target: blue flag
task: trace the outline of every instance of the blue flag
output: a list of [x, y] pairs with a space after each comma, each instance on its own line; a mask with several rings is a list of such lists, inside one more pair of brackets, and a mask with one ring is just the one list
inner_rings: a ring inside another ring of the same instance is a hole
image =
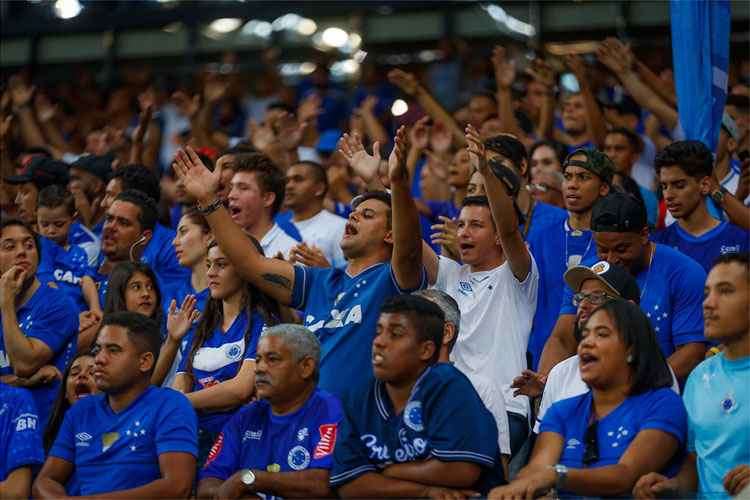
[[687, 139], [700, 140], [712, 150], [716, 150], [722, 115], [727, 95], [727, 75], [729, 59], [729, 47], [731, 12], [729, 0], [670, 0], [673, 63], [680, 123]]

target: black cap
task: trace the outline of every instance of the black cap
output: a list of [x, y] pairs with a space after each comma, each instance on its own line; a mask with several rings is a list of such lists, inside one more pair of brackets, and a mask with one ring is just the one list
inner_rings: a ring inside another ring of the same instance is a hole
[[602, 106], [608, 108], [613, 108], [623, 115], [634, 115], [640, 118], [641, 114], [641, 108], [633, 98], [626, 94], [620, 94], [619, 96], [615, 96], [612, 98], [606, 98], [602, 100]]
[[[595, 174], [606, 184], [611, 185], [615, 170], [614, 165], [609, 157], [604, 153], [595, 149], [578, 148], [568, 155], [563, 163], [563, 171], [569, 166], [577, 166], [585, 169]], [[582, 155], [586, 157], [586, 160], [571, 159], [577, 155]]]
[[105, 182], [108, 181], [112, 173], [111, 166], [115, 155], [108, 154], [106, 155], [83, 155], [70, 165], [70, 168], [76, 168], [90, 173]]
[[598, 199], [592, 207], [591, 230], [595, 232], [610, 232], [623, 233], [630, 232], [637, 233], [647, 226], [647, 214], [644, 204], [631, 195], [619, 192], [611, 192], [606, 196]]
[[35, 156], [29, 163], [23, 174], [6, 177], [4, 180], [10, 184], [22, 184], [31, 182], [39, 189], [52, 185], [59, 185], [66, 186], [69, 180], [68, 165], [61, 161], [42, 156]]
[[489, 160], [488, 165], [495, 176], [501, 181], [502, 181], [507, 188], [509, 196], [515, 198], [520, 190], [521, 185], [521, 181], [519, 177], [513, 169], [503, 164], [500, 158], [494, 158]]
[[640, 290], [638, 284], [631, 274], [621, 267], [604, 261], [600, 261], [590, 267], [584, 266], [577, 266], [572, 268], [565, 272], [564, 277], [566, 283], [577, 293], [584, 281], [591, 279], [597, 280], [603, 284], [611, 294], [616, 295], [624, 299], [639, 303], [640, 297]]

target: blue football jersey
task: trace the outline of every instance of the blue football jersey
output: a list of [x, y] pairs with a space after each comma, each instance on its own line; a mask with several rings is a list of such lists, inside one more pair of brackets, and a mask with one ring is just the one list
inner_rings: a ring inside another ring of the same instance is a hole
[[527, 243], [539, 269], [539, 280], [536, 311], [534, 317], [528, 347], [532, 361], [532, 369], [536, 370], [545, 344], [555, 325], [562, 305], [565, 287], [563, 276], [568, 267], [590, 259], [595, 259], [596, 247], [591, 230], [571, 230], [567, 223], [567, 212], [560, 210], [564, 216], [558, 212], [552, 213], [545, 224], [544, 219], [537, 220], [536, 215], [532, 218], [532, 223], [527, 236]]
[[[36, 339], [44, 343], [53, 353], [52, 359], [47, 363], [55, 366], [63, 373], [72, 349], [76, 342], [79, 324], [77, 307], [65, 293], [42, 283], [38, 289], [26, 303], [16, 312], [20, 329], [27, 337]], [[46, 426], [60, 382], [56, 380], [48, 384], [38, 386], [31, 389], [32, 395], [42, 429]], [[4, 331], [0, 322], [0, 376], [12, 374], [13, 370], [8, 355], [5, 351]]]
[[93, 495], [139, 487], [158, 479], [161, 475], [158, 459], [162, 453], [181, 452], [197, 456], [197, 423], [195, 413], [188, 399], [177, 391], [151, 386], [126, 408], [117, 413], [113, 412], [108, 403], [107, 395], [102, 393], [81, 399], [67, 411], [50, 455], [68, 461], [74, 465], [77, 484], [81, 495]]
[[[616, 464], [640, 431], [648, 429], [660, 430], [671, 435], [678, 441], [680, 450], [684, 450], [687, 434], [687, 414], [681, 398], [670, 387], [650, 391], [626, 398], [620, 405], [598, 421], [597, 428], [597, 437], [599, 458], [597, 462], [584, 466], [583, 461], [586, 443], [585, 437], [593, 402], [591, 390], [581, 395], [559, 401], [553, 404], [545, 415], [540, 428], [541, 433], [552, 432], [561, 436], [564, 441], [564, 447], [558, 462], [571, 468], [600, 467]], [[685, 451], [677, 453], [661, 473], [672, 477], [679, 471]]]
[[[71, 224], [68, 235], [68, 243], [71, 245], [75, 245], [81, 247], [87, 254], [89, 265], [93, 265], [97, 261], [101, 248], [101, 244], [99, 236], [91, 229], [90, 229], [77, 221]], [[102, 234], [100, 230], [98, 234]]]
[[[255, 359], [258, 341], [265, 324], [262, 317], [259, 313], [253, 313], [249, 322], [247, 313], [243, 310], [225, 333], [218, 326], [196, 352], [192, 361], [193, 391], [201, 390], [231, 379], [237, 375], [244, 361]], [[219, 432], [223, 426], [237, 410], [217, 412], [199, 412], [199, 428], [214, 433]], [[191, 348], [192, 336], [187, 343], [185, 352], [178, 369], [178, 373], [188, 372], [187, 364]]]
[[24, 467], [34, 467], [40, 465], [44, 462], [44, 452], [42, 444], [42, 426], [31, 395], [27, 389], [13, 387], [0, 382], [0, 482], [5, 481], [10, 473], [17, 469]]
[[497, 428], [494, 418], [484, 405], [467, 377], [449, 363], [439, 363], [426, 369], [414, 385], [410, 398], [400, 414], [395, 414], [384, 383], [374, 378], [362, 391], [350, 393], [344, 402], [344, 416], [340, 428], [340, 434], [334, 453], [334, 463], [330, 481], [332, 487], [339, 487], [368, 472], [379, 472], [391, 464], [426, 460], [432, 458], [446, 462], [472, 462], [482, 467], [483, 473], [475, 487], [483, 493], [501, 481]]
[[697, 261], [708, 274], [718, 256], [728, 253], [747, 253], [750, 246], [750, 233], [730, 223], [725, 221], [699, 237], [695, 237], [683, 229], [677, 222], [654, 234], [653, 240], [677, 250]]
[[[301, 408], [289, 415], [274, 415], [268, 402], [264, 400], [258, 400], [240, 409], [228, 422], [217, 439], [200, 474], [200, 479], [211, 477], [225, 480], [242, 468], [274, 472], [289, 472], [310, 469], [331, 469], [333, 461], [333, 451], [337, 440], [338, 426], [343, 416], [339, 399], [317, 388]], [[266, 499], [275, 497], [266, 494]]]
[[[349, 276], [344, 269], [332, 268], [321, 269], [296, 265], [294, 286], [291, 307], [303, 311], [304, 325], [317, 335], [321, 344], [320, 375], [319, 387], [340, 397], [351, 387], [372, 377], [371, 349], [381, 305], [389, 298], [404, 293], [409, 293], [414, 290], [403, 290], [398, 286], [390, 264], [383, 262], [374, 265], [362, 271], [356, 276]], [[419, 288], [425, 288], [426, 276], [422, 269], [422, 282]]]
[[[654, 244], [655, 248], [651, 265], [635, 277], [641, 291], [640, 307], [649, 319], [654, 328], [658, 343], [665, 357], [669, 357], [679, 346], [689, 343], [706, 341], [703, 335], [703, 289], [707, 274], [696, 261], [673, 249], [660, 244]], [[573, 291], [566, 286], [564, 299], [560, 314], [576, 314], [576, 308], [572, 305]], [[592, 259], [582, 264], [589, 266], [594, 265], [598, 259]]]
[[81, 286], [81, 279], [86, 276], [92, 277], [94, 270], [89, 266], [87, 254], [80, 246], [70, 245], [67, 250], [49, 239], [40, 236], [41, 257], [37, 275], [42, 283], [54, 282], [57, 287], [68, 295], [76, 304], [80, 312], [90, 309], [84, 299]]
[[150, 240], [144, 249], [140, 259], [140, 261], [151, 266], [159, 281], [160, 289], [164, 290], [175, 286], [187, 279], [190, 279], [190, 269], [180, 265], [177, 259], [174, 248], [172, 243], [175, 237], [174, 231], [158, 223], [154, 229]]

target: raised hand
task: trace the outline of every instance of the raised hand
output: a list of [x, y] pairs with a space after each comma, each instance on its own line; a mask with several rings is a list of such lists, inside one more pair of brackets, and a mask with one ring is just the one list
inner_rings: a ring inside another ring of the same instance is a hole
[[303, 140], [305, 134], [310, 122], [302, 121], [298, 121], [291, 113], [285, 112], [273, 122], [273, 129], [282, 147], [286, 151], [296, 150]]
[[216, 78], [208, 78], [204, 84], [203, 91], [204, 99], [209, 103], [215, 103], [222, 99], [225, 96], [229, 86], [228, 82], [222, 79]]
[[458, 240], [457, 235], [457, 223], [450, 218], [445, 216], [439, 216], [440, 223], [432, 225], [431, 228], [433, 232], [431, 235], [431, 242], [434, 244], [441, 245], [448, 254], [453, 257], [459, 256]]
[[563, 57], [566, 65], [574, 74], [578, 80], [581, 86], [586, 77], [586, 69], [583, 60], [577, 55], [570, 54]]
[[433, 151], [438, 154], [444, 154], [450, 151], [453, 143], [453, 136], [449, 128], [442, 122], [435, 122], [430, 131], [430, 146]]
[[186, 146], [184, 150], [179, 150], [176, 155], [173, 164], [175, 173], [184, 184], [186, 191], [192, 196], [202, 203], [211, 203], [216, 198], [220, 183], [221, 173], [221, 168], [218, 164], [213, 172], [212, 172], [205, 166], [197, 154], [190, 146]]
[[297, 111], [298, 120], [301, 122], [311, 122], [316, 119], [322, 112], [322, 101], [320, 97], [317, 93], [312, 93], [301, 101]]
[[33, 86], [26, 85], [20, 76], [12, 76], [9, 81], [9, 88], [11, 100], [14, 108], [20, 108], [29, 105], [30, 102], [35, 91], [35, 87]]
[[488, 169], [484, 145], [481, 136], [475, 127], [468, 124], [465, 130], [465, 135], [467, 143], [467, 149], [470, 155], [471, 164], [473, 168], [483, 175], [486, 175]]
[[409, 139], [411, 147], [418, 151], [422, 151], [426, 149], [429, 143], [430, 129], [429, 123], [430, 121], [430, 116], [424, 116], [417, 121], [411, 128], [409, 132]]
[[408, 152], [408, 145], [406, 128], [402, 125], [397, 131], [394, 141], [394, 146], [388, 160], [388, 176], [391, 184], [401, 182], [408, 182], [409, 175], [406, 163]]
[[138, 96], [139, 109], [144, 113], [150, 106], [153, 110], [156, 106], [156, 96], [153, 87], [148, 87], [145, 91], [140, 93]]
[[492, 57], [491, 59], [493, 64], [496, 82], [498, 88], [509, 89], [515, 81], [516, 75], [516, 62], [513, 60], [509, 61], [506, 56], [506, 51], [504, 47], [500, 46], [494, 46]]
[[327, 268], [331, 267], [331, 265], [326, 258], [322, 251], [318, 248], [314, 246], [309, 246], [303, 242], [293, 247], [290, 253], [290, 260], [293, 262], [297, 262], [310, 267]]
[[540, 83], [548, 88], [552, 88], [554, 86], [555, 72], [544, 59], [537, 58], [532, 63], [525, 71], [525, 73], [532, 77], [536, 81]]
[[511, 387], [515, 389], [514, 396], [523, 395], [534, 398], [542, 395], [546, 382], [546, 377], [530, 370], [523, 370], [521, 375], [513, 379]]
[[200, 312], [196, 308], [197, 301], [194, 295], [187, 295], [184, 299], [182, 304], [178, 310], [175, 299], [172, 299], [169, 307], [167, 321], [167, 331], [170, 339], [178, 343], [183, 339], [185, 335], [189, 330], [191, 326], [200, 316]]
[[50, 101], [48, 97], [41, 93], [38, 93], [34, 99], [34, 106], [36, 115], [40, 122], [46, 123], [54, 119], [58, 111], [58, 107]]
[[414, 75], [399, 69], [392, 69], [387, 76], [389, 81], [401, 89], [406, 95], [414, 95], [417, 91], [419, 87], [419, 83]]
[[132, 141], [137, 144], [142, 143], [148, 128], [148, 125], [152, 118], [153, 114], [153, 105], [149, 104], [139, 115], [139, 123], [134, 131]]
[[353, 133], [352, 135], [344, 134], [339, 142], [339, 150], [346, 159], [354, 172], [368, 182], [377, 174], [381, 160], [380, 143], [376, 141], [373, 145], [373, 155], [368, 154], [363, 145], [359, 134]]
[[374, 114], [374, 110], [376, 105], [377, 105], [378, 99], [375, 95], [368, 95], [361, 103], [359, 109], [363, 113]]
[[270, 148], [277, 139], [272, 127], [265, 123], [257, 124], [252, 118], [248, 123], [248, 132], [249, 138], [253, 146], [259, 151], [264, 152]]

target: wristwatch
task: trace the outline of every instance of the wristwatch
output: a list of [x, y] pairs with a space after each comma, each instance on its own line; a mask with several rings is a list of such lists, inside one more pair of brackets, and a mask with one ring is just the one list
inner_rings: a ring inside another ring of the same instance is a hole
[[568, 467], [564, 465], [560, 464], [554, 465], [554, 469], [556, 476], [555, 488], [558, 492], [563, 489], [566, 481], [567, 481], [568, 471]]
[[729, 191], [722, 186], [710, 195], [712, 199], [719, 207], [723, 207], [724, 197]]
[[249, 469], [243, 469], [239, 471], [240, 475], [240, 481], [247, 487], [251, 487], [255, 483], [256, 477], [253, 471]]

